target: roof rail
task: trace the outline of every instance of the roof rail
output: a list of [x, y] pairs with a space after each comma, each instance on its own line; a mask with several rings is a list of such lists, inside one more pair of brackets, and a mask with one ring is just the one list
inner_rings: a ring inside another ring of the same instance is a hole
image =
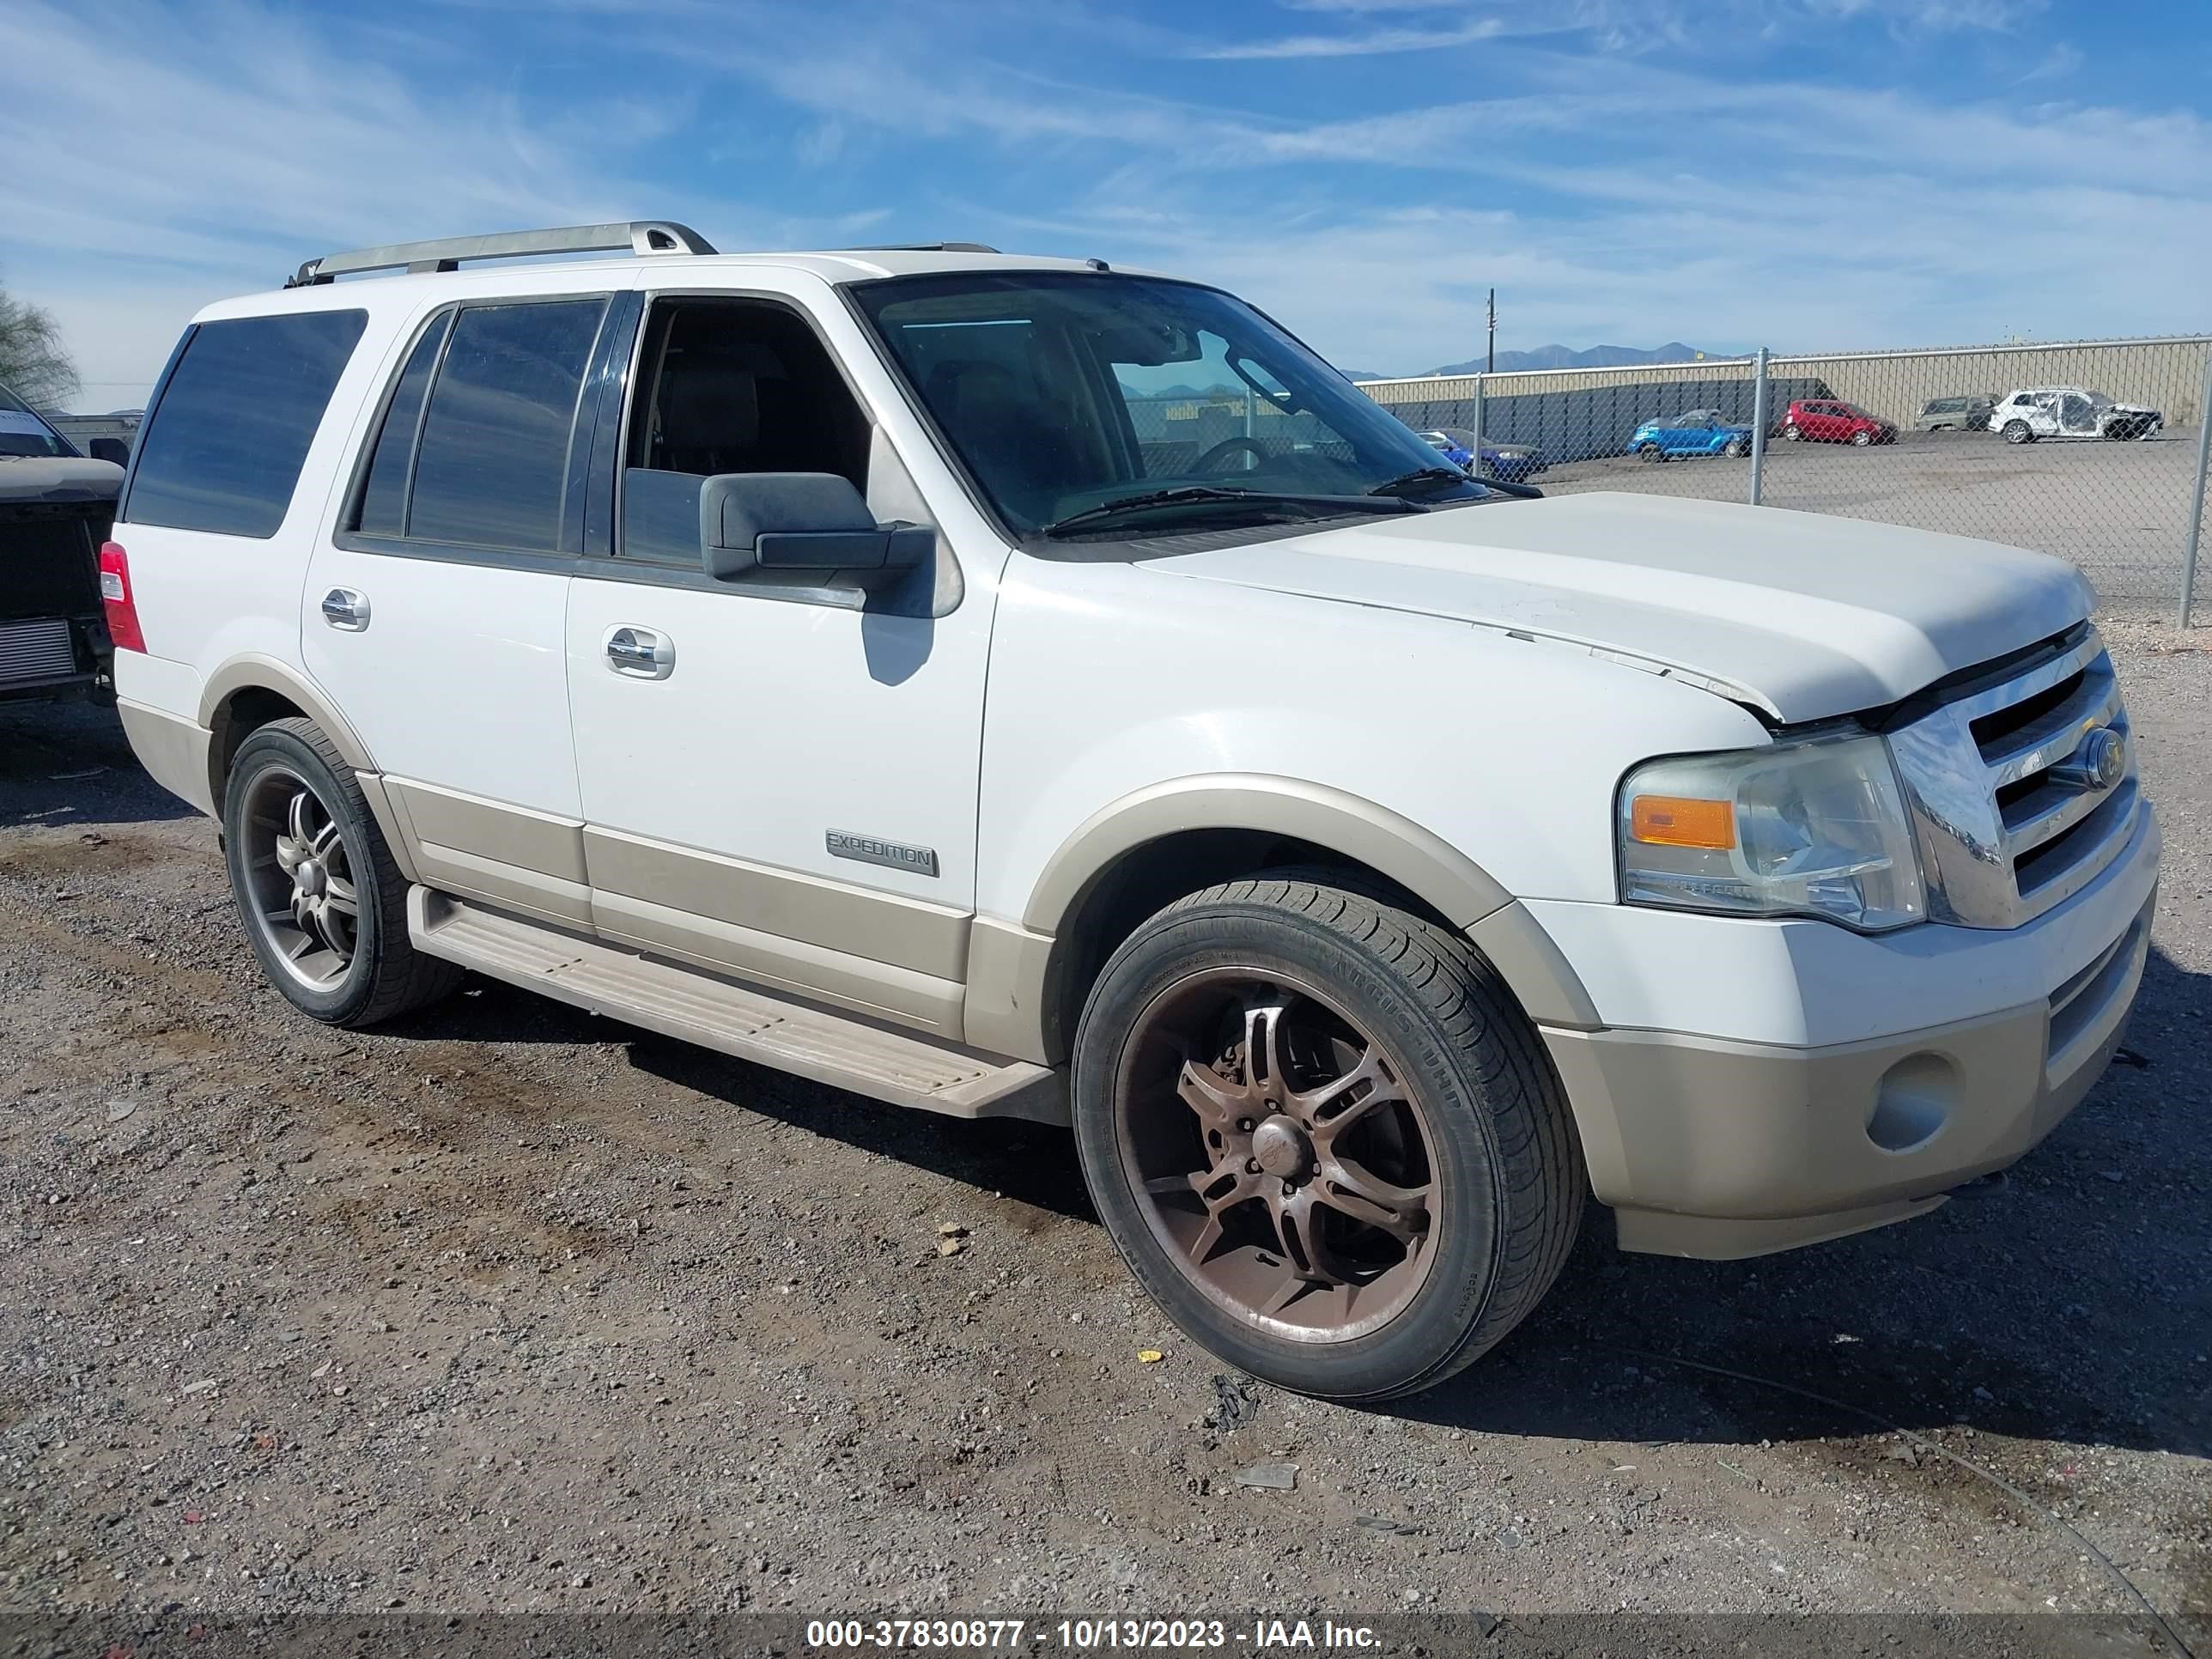
[[634, 221], [459, 237], [370, 247], [332, 254], [304, 263], [283, 286], [289, 288], [331, 283], [337, 276], [402, 268], [410, 272], [441, 272], [459, 270], [460, 261], [625, 250], [641, 257], [681, 253], [713, 254], [718, 251], [695, 230], [669, 221]]
[[933, 252], [998, 254], [1003, 250], [980, 242], [957, 240], [904, 244], [864, 245], [843, 251], [853, 252]]

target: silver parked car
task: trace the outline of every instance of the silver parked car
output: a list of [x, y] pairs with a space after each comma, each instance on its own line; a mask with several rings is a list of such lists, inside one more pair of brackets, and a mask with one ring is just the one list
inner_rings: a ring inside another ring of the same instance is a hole
[[1987, 430], [1996, 398], [1987, 395], [1941, 397], [1927, 401], [1911, 423], [1914, 430], [1934, 431], [1946, 428], [1976, 431]]

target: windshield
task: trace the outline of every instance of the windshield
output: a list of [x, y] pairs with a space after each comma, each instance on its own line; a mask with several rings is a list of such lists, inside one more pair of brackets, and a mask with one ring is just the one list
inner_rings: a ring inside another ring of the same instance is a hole
[[76, 452], [49, 425], [3, 386], [0, 386], [0, 456], [47, 458], [75, 455]]
[[[1490, 499], [1489, 491], [1442, 465], [1438, 453], [1302, 345], [1240, 301], [1218, 291], [1181, 283], [1104, 273], [1033, 271], [1004, 274], [968, 272], [882, 280], [852, 290], [908, 382], [1001, 520], [1025, 538], [1137, 496], [1158, 503], [1142, 510], [1148, 533], [1170, 533], [1152, 514], [1202, 515], [1208, 525], [1268, 522], [1291, 497], [1304, 517], [1328, 516], [1327, 497], [1356, 501], [1431, 471], [1410, 489], [1422, 501]], [[1112, 514], [1097, 515], [1092, 533], [1134, 534], [1133, 527]]]

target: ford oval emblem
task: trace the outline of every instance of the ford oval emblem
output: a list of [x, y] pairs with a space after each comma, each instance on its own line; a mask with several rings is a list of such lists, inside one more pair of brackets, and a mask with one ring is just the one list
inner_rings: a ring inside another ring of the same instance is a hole
[[2069, 762], [2052, 769], [2053, 779], [2083, 791], [2106, 791], [2117, 786], [2125, 776], [2128, 765], [2127, 741], [2124, 732], [2109, 726], [2094, 728], [2087, 732]]
[[2127, 768], [2127, 744], [2124, 735], [2114, 728], [2106, 727], [2094, 732], [2088, 737], [2087, 758], [2101, 788], [2109, 789], [2122, 781]]

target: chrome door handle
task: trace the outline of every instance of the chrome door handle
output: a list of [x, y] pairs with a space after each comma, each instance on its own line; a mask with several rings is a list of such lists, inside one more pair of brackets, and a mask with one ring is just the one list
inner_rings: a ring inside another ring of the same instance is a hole
[[371, 617], [371, 609], [368, 598], [357, 591], [343, 587], [334, 587], [325, 595], [320, 603], [321, 612], [328, 626], [342, 631], [362, 632], [368, 628]]
[[647, 629], [619, 625], [609, 630], [604, 640], [605, 653], [611, 671], [629, 677], [657, 680], [667, 679], [673, 672], [674, 657], [672, 642], [665, 635]]

